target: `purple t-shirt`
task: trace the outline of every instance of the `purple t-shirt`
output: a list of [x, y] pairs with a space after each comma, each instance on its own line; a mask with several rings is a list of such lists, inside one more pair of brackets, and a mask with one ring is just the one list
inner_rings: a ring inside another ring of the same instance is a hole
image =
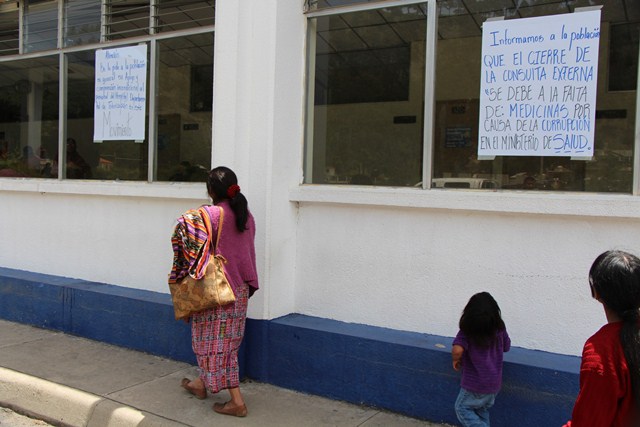
[[486, 394], [496, 393], [501, 389], [502, 379], [503, 353], [509, 351], [511, 344], [509, 336], [506, 329], [497, 332], [496, 338], [491, 346], [487, 347], [480, 347], [473, 344], [468, 340], [462, 331], [459, 331], [452, 344], [465, 348], [461, 360], [462, 366], [461, 387], [471, 392]]

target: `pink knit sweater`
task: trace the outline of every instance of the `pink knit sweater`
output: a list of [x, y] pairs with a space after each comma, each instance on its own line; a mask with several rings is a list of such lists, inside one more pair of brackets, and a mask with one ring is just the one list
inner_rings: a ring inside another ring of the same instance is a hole
[[226, 274], [235, 293], [237, 294], [237, 287], [246, 282], [250, 287], [250, 295], [259, 288], [254, 241], [255, 237], [255, 222], [253, 216], [249, 213], [245, 231], [241, 232], [236, 228], [236, 217], [227, 200], [225, 200], [214, 206], [206, 206], [212, 218], [212, 245], [215, 244], [220, 216], [220, 208], [224, 210], [223, 226], [218, 247], [215, 249], [215, 253], [224, 256], [227, 261], [225, 265]]

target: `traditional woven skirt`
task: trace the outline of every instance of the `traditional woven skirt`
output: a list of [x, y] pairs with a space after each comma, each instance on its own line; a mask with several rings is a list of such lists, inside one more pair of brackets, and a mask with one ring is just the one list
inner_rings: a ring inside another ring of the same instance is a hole
[[248, 285], [244, 284], [236, 290], [236, 299], [235, 303], [200, 312], [191, 316], [192, 334], [192, 347], [199, 365], [200, 377], [208, 391], [215, 393], [221, 390], [238, 387], [239, 383], [238, 351], [244, 335], [248, 300]]

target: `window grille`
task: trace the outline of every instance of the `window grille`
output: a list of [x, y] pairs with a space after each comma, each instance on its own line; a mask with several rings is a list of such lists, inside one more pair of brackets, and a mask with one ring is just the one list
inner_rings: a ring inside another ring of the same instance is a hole
[[105, 25], [105, 40], [112, 40], [149, 35], [149, 26], [150, 6], [148, 1], [130, 0], [106, 0]]
[[211, 0], [159, 0], [156, 7], [156, 32], [162, 32], [180, 30], [205, 26], [213, 25], [215, 16], [215, 2]]
[[58, 28], [58, 1], [35, 2], [33, 1], [26, 5], [24, 13], [24, 30], [25, 38], [24, 49], [25, 53], [39, 51], [48, 50], [57, 48]]
[[19, 52], [19, 14], [17, 4], [13, 3], [9, 4], [5, 3], [6, 4], [0, 4], [0, 56], [18, 54]]
[[74, 46], [100, 42], [101, 4], [99, 1], [91, 0], [66, 0], [64, 8], [65, 21], [64, 22], [64, 46]]

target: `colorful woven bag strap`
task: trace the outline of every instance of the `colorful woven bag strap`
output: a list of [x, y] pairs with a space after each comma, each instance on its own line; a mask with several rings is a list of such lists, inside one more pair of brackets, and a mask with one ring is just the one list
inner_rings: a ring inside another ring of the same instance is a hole
[[[201, 274], [204, 274], [204, 270], [209, 260], [211, 253], [211, 221], [210, 216], [206, 208], [203, 206], [198, 209], [198, 212], [202, 220], [202, 224], [206, 235], [206, 239], [203, 243], [197, 259], [195, 271], [196, 273], [196, 277], [200, 277]], [[200, 225], [196, 222], [193, 226], [197, 227]]]
[[[210, 241], [211, 243], [212, 231], [211, 216], [207, 207], [202, 206], [199, 210], [204, 222], [206, 231], [209, 239], [211, 239]], [[224, 217], [224, 210], [219, 206], [220, 214], [218, 224], [217, 234], [215, 242], [213, 246], [213, 253], [215, 256], [215, 250], [217, 249], [222, 230], [222, 228]]]

